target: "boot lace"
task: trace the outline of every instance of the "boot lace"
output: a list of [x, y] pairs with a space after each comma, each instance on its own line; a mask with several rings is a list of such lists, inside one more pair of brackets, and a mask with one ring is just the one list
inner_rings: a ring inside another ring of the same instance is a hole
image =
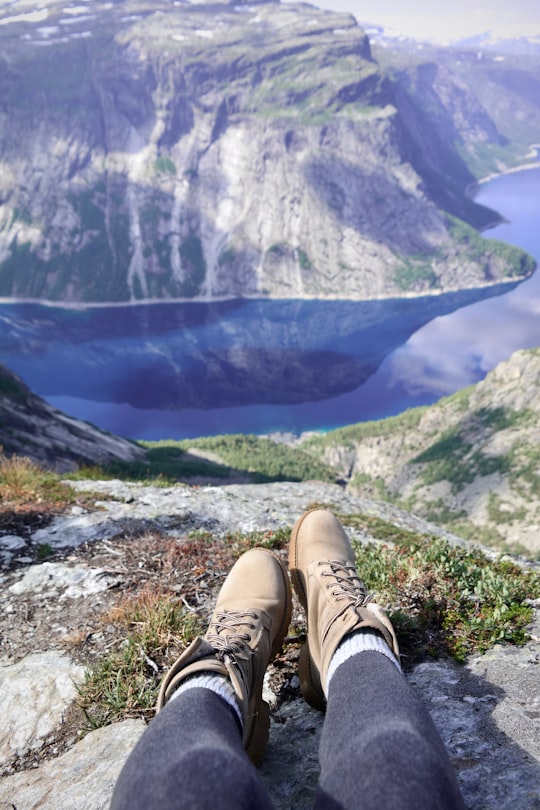
[[256, 630], [256, 625], [252, 622], [257, 621], [258, 617], [254, 611], [228, 611], [217, 614], [212, 622], [206, 635], [208, 643], [216, 650], [217, 657], [222, 661], [226, 655], [234, 658], [234, 654], [240, 652], [251, 639], [250, 633], [241, 629]]
[[344, 603], [337, 614], [340, 615], [351, 607], [354, 609], [366, 606], [371, 598], [366, 591], [365, 587], [358, 576], [353, 563], [336, 560], [319, 561], [319, 566], [324, 566], [325, 570], [321, 572], [321, 576], [332, 580], [325, 586], [331, 591], [331, 595], [335, 598], [336, 602], [341, 601]]

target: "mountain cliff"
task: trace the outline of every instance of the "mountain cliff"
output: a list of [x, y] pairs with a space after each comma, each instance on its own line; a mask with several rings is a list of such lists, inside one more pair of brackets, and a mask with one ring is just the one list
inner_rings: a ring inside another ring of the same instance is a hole
[[[463, 219], [477, 226], [493, 221], [497, 215], [470, 202], [464, 190], [475, 178], [464, 158], [470, 141], [441, 126], [437, 109], [432, 117], [374, 60], [367, 37], [351, 16], [320, 10], [310, 5], [136, 2], [65, 5], [54, 0], [35, 12], [16, 4], [0, 9], [0, 296], [72, 303], [234, 297], [371, 299], [479, 287], [530, 274], [535, 264], [522, 251], [482, 239]], [[447, 73], [438, 77], [438, 99], [454, 121], [472, 114], [476, 137], [497, 144], [502, 140], [496, 126], [470, 89]], [[418, 77], [427, 86], [430, 76]]]

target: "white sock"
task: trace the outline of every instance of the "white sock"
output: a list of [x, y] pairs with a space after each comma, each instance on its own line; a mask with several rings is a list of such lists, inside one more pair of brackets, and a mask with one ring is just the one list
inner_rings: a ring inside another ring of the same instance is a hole
[[400, 663], [381, 634], [375, 630], [367, 629], [357, 631], [345, 637], [336, 650], [330, 662], [327, 675], [326, 684], [326, 697], [328, 697], [328, 691], [331, 679], [338, 668], [342, 664], [354, 655], [358, 653], [368, 651], [381, 653], [386, 657], [401, 671]]
[[201, 672], [201, 674], [188, 677], [174, 692], [170, 698], [169, 702], [188, 690], [194, 688], [204, 688], [209, 689], [219, 696], [228, 703], [235, 712], [239, 720], [241, 726], [243, 729], [243, 722], [236, 694], [230, 680], [224, 675], [216, 674], [212, 672]]

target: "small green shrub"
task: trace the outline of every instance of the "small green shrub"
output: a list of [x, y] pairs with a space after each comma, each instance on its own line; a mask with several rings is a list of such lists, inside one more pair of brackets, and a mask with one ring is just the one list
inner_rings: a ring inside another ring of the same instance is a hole
[[432, 289], [438, 287], [438, 278], [430, 263], [425, 261], [420, 262], [409, 259], [395, 270], [394, 277], [395, 282], [401, 290], [406, 291], [428, 289]]
[[394, 548], [372, 544], [356, 546], [356, 562], [367, 587], [374, 592], [376, 601], [389, 606], [403, 652], [408, 663], [445, 653], [460, 661], [473, 652], [484, 652], [495, 644], [503, 642], [522, 644], [528, 639], [526, 628], [532, 619], [532, 609], [524, 600], [540, 595], [540, 580], [537, 575], [525, 573], [515, 565], [505, 561], [494, 562], [481, 553], [450, 546], [446, 541], [436, 538], [426, 538], [405, 544], [398, 542]]
[[36, 554], [37, 559], [41, 561], [47, 559], [51, 555], [53, 550], [49, 543], [44, 543], [40, 544], [37, 544], [35, 548]]
[[307, 253], [304, 250], [300, 249], [298, 251], [298, 261], [301, 269], [306, 271], [312, 268], [312, 264], [310, 259]]
[[163, 156], [159, 156], [154, 162], [154, 168], [157, 173], [165, 174], [176, 175], [177, 171], [174, 162], [169, 158]]

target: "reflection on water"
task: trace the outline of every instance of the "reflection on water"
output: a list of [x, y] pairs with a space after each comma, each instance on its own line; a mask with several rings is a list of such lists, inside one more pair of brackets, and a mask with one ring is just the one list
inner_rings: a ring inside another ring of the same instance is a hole
[[[436, 318], [416, 333], [384, 363], [364, 389], [364, 395], [369, 398], [369, 386], [386, 390], [389, 399], [397, 405], [396, 412], [406, 407], [431, 401], [482, 379], [486, 373], [517, 350], [540, 346], [540, 270], [533, 277], [504, 296], [476, 303], [445, 317]], [[475, 199], [482, 204], [500, 211], [509, 221], [488, 231], [485, 235], [517, 245], [531, 253], [540, 265], [540, 230], [538, 226], [540, 210], [540, 168], [500, 176], [479, 187]]]
[[[390, 415], [415, 405], [432, 403], [440, 396], [482, 378], [487, 371], [517, 348], [540, 345], [540, 278], [534, 277], [515, 289], [515, 285], [432, 297], [374, 302], [322, 301], [233, 301], [211, 304], [178, 304], [74, 310], [28, 305], [0, 305], [0, 362], [17, 372], [32, 388], [62, 410], [121, 435], [152, 439], [232, 432], [300, 431], [325, 428]], [[489, 235], [520, 245], [540, 260], [537, 223], [540, 169], [500, 177], [481, 187], [476, 199], [512, 218], [512, 223], [492, 230]]]
[[[32, 305], [7, 305], [0, 307], [0, 340], [3, 362], [22, 376], [34, 391], [50, 399], [63, 397], [163, 411], [193, 409], [210, 410], [252, 405], [293, 405], [331, 399], [358, 388], [378, 368], [382, 360], [428, 320], [487, 294], [482, 291], [468, 291], [444, 296], [373, 302], [326, 301], [235, 301], [216, 304], [177, 304], [93, 309], [78, 311]], [[489, 294], [501, 291], [496, 287]]]

